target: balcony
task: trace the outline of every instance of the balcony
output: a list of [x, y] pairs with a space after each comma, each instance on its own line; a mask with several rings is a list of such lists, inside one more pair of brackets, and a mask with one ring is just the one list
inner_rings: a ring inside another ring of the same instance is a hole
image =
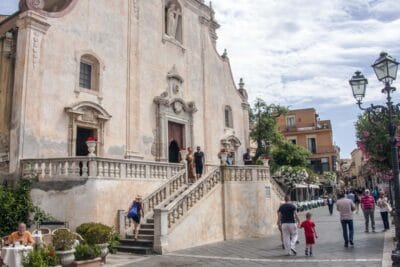
[[313, 154], [327, 154], [336, 153], [333, 145], [329, 145], [331, 146], [318, 146], [316, 147], [316, 151], [314, 152], [309, 149], [309, 151]]

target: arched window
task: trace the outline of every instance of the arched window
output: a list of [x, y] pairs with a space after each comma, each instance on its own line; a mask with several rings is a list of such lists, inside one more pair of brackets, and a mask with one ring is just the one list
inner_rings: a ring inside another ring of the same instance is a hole
[[182, 10], [181, 6], [177, 0], [171, 0], [166, 2], [164, 15], [165, 19], [165, 34], [171, 38], [174, 39], [180, 43], [182, 43], [183, 38], [182, 37]]
[[100, 64], [97, 58], [89, 54], [85, 54], [80, 58], [79, 75], [79, 87], [82, 89], [90, 90], [99, 91], [99, 82], [100, 68]]
[[225, 127], [229, 128], [233, 128], [233, 121], [232, 110], [230, 106], [225, 106], [224, 114], [225, 122]]

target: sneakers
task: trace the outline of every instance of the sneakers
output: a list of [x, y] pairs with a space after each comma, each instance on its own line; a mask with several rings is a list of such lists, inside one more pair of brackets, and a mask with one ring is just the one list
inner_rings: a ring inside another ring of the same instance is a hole
[[313, 252], [310, 251], [309, 256], [312, 257], [313, 257]]
[[354, 246], [354, 244], [352, 240], [349, 241], [349, 242], [351, 246]]
[[344, 247], [348, 248], [346, 247], [348, 247], [348, 243], [346, 242], [345, 241]]
[[291, 248], [291, 253], [292, 251], [293, 255], [297, 255], [297, 251], [295, 249]]
[[309, 254], [307, 248], [305, 251], [305, 256], [308, 256]]

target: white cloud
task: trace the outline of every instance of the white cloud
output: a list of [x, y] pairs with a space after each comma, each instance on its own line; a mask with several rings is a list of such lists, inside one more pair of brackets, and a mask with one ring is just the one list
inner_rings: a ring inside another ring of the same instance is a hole
[[[216, 11], [216, 18], [220, 24], [218, 47], [220, 51], [227, 48], [235, 79], [244, 78], [251, 100], [260, 97], [271, 103], [278, 103], [295, 107], [313, 107], [322, 112], [330, 114], [332, 120], [343, 121], [356, 118], [356, 114], [346, 114], [345, 119], [334, 115], [343, 107], [349, 107], [355, 104], [348, 81], [356, 70], [361, 70], [369, 80], [366, 101], [382, 102], [384, 97], [379, 90], [382, 86], [376, 79], [370, 66], [382, 50], [400, 59], [400, 35], [398, 31], [400, 27], [400, 1], [396, 0], [263, 0], [216, 0], [212, 3]], [[337, 127], [340, 131], [344, 123]]]

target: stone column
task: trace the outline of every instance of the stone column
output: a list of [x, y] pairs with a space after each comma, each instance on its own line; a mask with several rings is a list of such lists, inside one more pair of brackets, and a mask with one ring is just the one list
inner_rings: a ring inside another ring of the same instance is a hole
[[250, 135], [249, 116], [249, 112], [250, 106], [248, 103], [244, 102], [242, 103], [243, 113], [243, 127], [244, 141], [245, 149], [250, 148]]
[[10, 172], [18, 172], [19, 159], [23, 158], [39, 156], [40, 140], [40, 122], [41, 92], [41, 83], [44, 66], [40, 65], [42, 44], [46, 32], [50, 26], [46, 21], [45, 17], [33, 11], [27, 11], [20, 14], [17, 22], [18, 34], [16, 51], [15, 74], [13, 93], [12, 113], [10, 135]]
[[169, 210], [161, 208], [163, 209], [155, 209], [154, 212], [154, 243], [153, 248], [155, 252], [160, 254], [164, 254], [167, 252], [168, 242], [168, 211]]

